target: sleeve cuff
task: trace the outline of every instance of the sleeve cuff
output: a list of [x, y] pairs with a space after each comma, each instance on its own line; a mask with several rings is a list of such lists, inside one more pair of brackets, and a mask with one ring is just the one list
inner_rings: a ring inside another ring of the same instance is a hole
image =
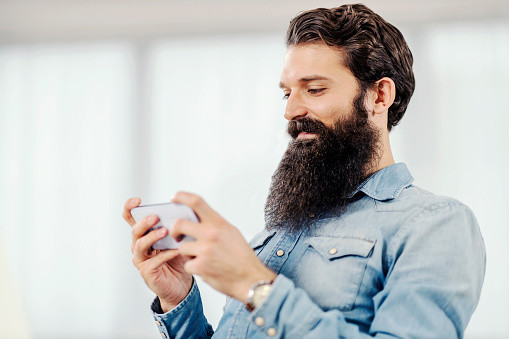
[[155, 321], [161, 334], [162, 338], [210, 338], [213, 333], [212, 327], [208, 323], [203, 313], [203, 308], [199, 291], [196, 281], [194, 279], [192, 289], [187, 296], [173, 309], [165, 313], [162, 310], [159, 298], [154, 299], [151, 307]]
[[160, 300], [157, 296], [154, 300], [151, 305], [151, 309], [155, 316], [156, 315], [162, 315], [169, 316], [177, 312], [181, 309], [194, 298], [196, 294], [198, 294], [198, 298], [200, 298], [200, 296], [197, 284], [195, 279], [193, 277], [193, 284], [188, 294], [176, 307], [169, 311], [165, 313], [162, 309], [160, 302]]
[[298, 328], [307, 331], [316, 324], [317, 318], [317, 312], [313, 312], [313, 308], [304, 308], [308, 310], [300, 312], [300, 307], [301, 298], [305, 299], [303, 290], [297, 289], [292, 281], [283, 275], [279, 274], [273, 282], [272, 289], [264, 302], [249, 315], [249, 320], [257, 328], [269, 336], [278, 338], [281, 333], [288, 332], [284, 327], [284, 319], [281, 318], [281, 314], [289, 311], [293, 315], [298, 315], [299, 320], [299, 324]]

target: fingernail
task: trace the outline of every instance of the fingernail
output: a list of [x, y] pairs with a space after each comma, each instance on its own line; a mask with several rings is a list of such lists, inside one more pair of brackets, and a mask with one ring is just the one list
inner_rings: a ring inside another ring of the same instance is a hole
[[132, 198], [130, 202], [131, 205], [134, 205], [138, 203], [138, 199], [140, 198], [135, 197], [137, 198]]
[[165, 229], [167, 228], [162, 227], [164, 228], [160, 228], [158, 231], [158, 234], [162, 236], [163, 235], [165, 235], [167, 230]]

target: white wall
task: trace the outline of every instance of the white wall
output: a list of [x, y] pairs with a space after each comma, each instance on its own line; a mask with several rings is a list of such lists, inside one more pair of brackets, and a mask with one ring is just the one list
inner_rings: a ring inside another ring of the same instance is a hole
[[129, 239], [118, 221], [119, 202], [128, 194], [127, 182], [132, 182], [133, 165], [129, 149], [133, 143], [129, 137], [133, 129], [132, 109], [133, 85], [131, 48], [123, 44], [89, 44], [43, 47], [15, 46], [0, 49], [0, 164], [0, 189], [1, 241], [18, 287], [22, 294], [32, 332], [35, 338], [81, 337], [105, 336], [116, 328], [112, 320], [119, 309], [115, 302], [117, 287], [123, 283], [117, 275], [129, 254], [129, 249], [121, 245]]
[[[126, 41], [1, 46], [0, 51], [0, 245], [18, 289], [29, 329], [18, 330], [20, 337], [28, 331], [35, 338], [159, 338], [148, 309], [152, 296], [131, 264], [129, 227], [119, 217], [125, 198], [140, 195], [147, 204], [164, 201], [181, 188], [200, 194], [249, 238], [263, 226], [263, 205], [271, 175], [286, 145], [284, 108], [278, 83], [284, 53], [282, 32], [264, 34], [203, 36], [155, 41], [139, 44]], [[488, 250], [488, 270], [481, 302], [467, 332], [467, 338], [508, 338], [509, 295], [505, 287], [509, 285], [508, 249], [502, 241], [508, 236], [508, 223], [505, 173], [509, 170], [507, 118], [504, 94], [508, 92], [509, 28], [505, 23], [478, 23], [404, 27], [415, 56], [416, 92], [406, 116], [391, 136], [397, 160], [407, 162], [419, 185], [441, 194], [453, 196], [472, 206], [479, 220]], [[215, 325], [219, 319], [224, 297], [201, 283], [207, 317]]]

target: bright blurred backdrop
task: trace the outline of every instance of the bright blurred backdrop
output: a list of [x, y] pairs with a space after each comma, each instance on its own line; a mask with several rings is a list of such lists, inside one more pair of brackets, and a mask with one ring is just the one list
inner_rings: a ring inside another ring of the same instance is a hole
[[[165, 202], [178, 189], [200, 193], [216, 210], [239, 228], [247, 239], [263, 227], [263, 207], [271, 176], [287, 144], [283, 114], [284, 104], [278, 85], [284, 51], [284, 33], [289, 20], [300, 11], [313, 8], [339, 6], [337, 1], [269, 0], [246, 1], [22, 0], [0, 0], [0, 338], [160, 338], [148, 307], [153, 297], [131, 262], [130, 229], [120, 216], [125, 199], [139, 195], [145, 203]], [[505, 0], [434, 0], [428, 1], [372, 0], [363, 2], [402, 30], [413, 52], [417, 88], [403, 121], [391, 134], [396, 160], [406, 162], [416, 179], [415, 183], [436, 193], [456, 197], [475, 211], [487, 245], [488, 263], [483, 295], [465, 335], [466, 339], [509, 338], [509, 246], [508, 180], [509, 110], [506, 102], [509, 84], [509, 3]], [[221, 315], [224, 297], [200, 281], [206, 314], [215, 327]]]

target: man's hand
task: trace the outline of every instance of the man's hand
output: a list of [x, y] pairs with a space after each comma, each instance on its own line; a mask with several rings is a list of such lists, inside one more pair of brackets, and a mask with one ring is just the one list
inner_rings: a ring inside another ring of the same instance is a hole
[[193, 279], [191, 274], [185, 272], [184, 268], [185, 260], [177, 250], [155, 251], [151, 251], [151, 246], [157, 241], [165, 237], [168, 233], [167, 229], [163, 228], [147, 233], [148, 230], [158, 222], [157, 216], [149, 216], [136, 223], [131, 214], [131, 209], [140, 205], [141, 199], [137, 198], [133, 198], [126, 201], [122, 215], [132, 228], [132, 240], [131, 251], [133, 254], [133, 263], [138, 269], [149, 288], [159, 297], [163, 311], [166, 312], [178, 305], [188, 294], [192, 286]]
[[181, 242], [177, 251], [183, 256], [189, 259], [184, 263], [185, 272], [198, 275], [215, 289], [240, 301], [245, 303], [249, 288], [256, 282], [262, 280], [275, 280], [276, 274], [265, 266], [254, 253], [237, 228], [231, 225], [207, 205], [203, 199], [191, 193], [180, 192], [171, 200], [176, 203], [181, 203], [191, 207], [201, 221], [197, 223], [182, 219], [177, 220], [171, 229], [170, 234], [173, 238], [178, 239], [184, 235], [188, 235], [196, 239], [195, 241]]

